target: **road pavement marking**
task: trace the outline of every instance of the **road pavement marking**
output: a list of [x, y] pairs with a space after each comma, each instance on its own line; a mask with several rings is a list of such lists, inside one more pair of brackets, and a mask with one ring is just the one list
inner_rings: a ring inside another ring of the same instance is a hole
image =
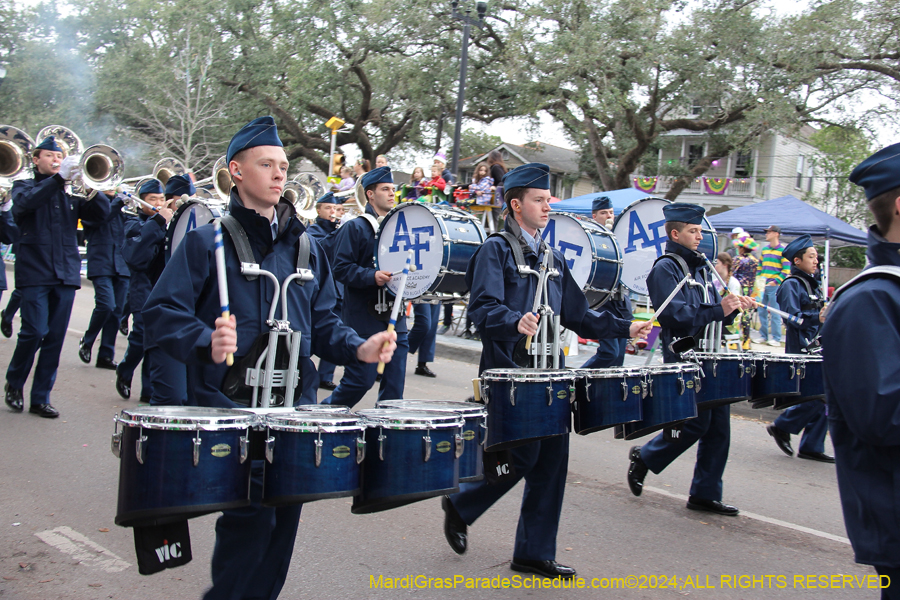
[[[740, 510], [740, 516], [793, 530], [837, 542], [849, 545], [851, 541], [847, 538], [799, 525], [757, 514]], [[689, 497], [679, 494], [673, 493], [663, 489], [646, 486], [642, 489], [655, 493], [680, 500], [687, 501]]]
[[41, 540], [85, 565], [98, 568], [109, 573], [116, 573], [128, 568], [130, 564], [88, 538], [66, 526], [62, 526], [53, 529], [35, 533]]

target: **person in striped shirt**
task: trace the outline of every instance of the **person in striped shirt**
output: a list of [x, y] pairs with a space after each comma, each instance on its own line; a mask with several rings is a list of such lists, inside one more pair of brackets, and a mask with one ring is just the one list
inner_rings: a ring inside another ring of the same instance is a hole
[[780, 316], [774, 313], [770, 314], [765, 307], [770, 306], [779, 310], [776, 293], [781, 283], [790, 273], [790, 263], [781, 255], [785, 245], [780, 243], [780, 228], [772, 224], [765, 233], [768, 244], [763, 249], [760, 275], [765, 281], [761, 304], [758, 310], [760, 322], [760, 334], [762, 342], [774, 347], [781, 346], [782, 330], [782, 320]]

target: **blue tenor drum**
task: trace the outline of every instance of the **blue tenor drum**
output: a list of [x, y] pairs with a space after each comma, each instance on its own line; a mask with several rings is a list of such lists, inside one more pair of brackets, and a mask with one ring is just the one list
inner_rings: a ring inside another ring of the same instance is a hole
[[441, 300], [463, 295], [469, 292], [464, 280], [469, 261], [486, 239], [484, 229], [474, 216], [461, 210], [449, 207], [437, 207], [415, 202], [399, 204], [386, 215], [376, 235], [376, 268], [399, 274], [385, 285], [394, 295], [398, 293], [400, 274], [404, 268], [409, 249], [414, 251], [413, 262], [415, 270], [409, 274], [403, 296], [408, 299]]
[[775, 399], [773, 408], [782, 409], [809, 401], [824, 401], [825, 397], [824, 382], [824, 370], [822, 357], [817, 355], [790, 355], [795, 357], [798, 367], [800, 379], [800, 390], [798, 396], [782, 396]]
[[751, 355], [738, 353], [713, 353], [697, 352], [692, 354], [700, 366], [702, 382], [700, 388], [696, 391], [697, 409], [703, 410], [750, 399], [752, 391], [752, 379], [754, 360]]
[[490, 451], [499, 451], [554, 436], [568, 434], [571, 429], [571, 403], [574, 399], [574, 384], [576, 376], [574, 371], [545, 369], [492, 369], [484, 372], [481, 377], [481, 396], [487, 407], [487, 438], [485, 450]]
[[481, 480], [483, 476], [483, 448], [486, 436], [486, 410], [483, 404], [471, 402], [428, 400], [411, 400], [384, 400], [376, 402], [376, 408], [382, 408], [437, 411], [458, 414], [462, 416], [465, 424], [462, 433], [464, 448], [459, 464], [459, 479], [461, 483]]
[[361, 410], [357, 414], [365, 419], [367, 456], [363, 464], [361, 491], [354, 498], [351, 513], [364, 514], [395, 508], [425, 499], [455, 493], [459, 491], [459, 459], [463, 452], [462, 431], [466, 423], [459, 414], [434, 411], [411, 411], [391, 408]]
[[549, 222], [542, 232], [542, 239], [563, 254], [573, 277], [583, 291], [591, 308], [597, 308], [609, 299], [618, 284], [622, 268], [621, 254], [616, 239], [608, 229], [589, 218], [567, 213], [551, 213]]
[[584, 435], [621, 424], [642, 421], [642, 374], [640, 368], [605, 368], [603, 369], [588, 369], [576, 371], [578, 377], [575, 382], [575, 401], [573, 405], [574, 429], [577, 434]]
[[614, 436], [618, 439], [632, 440], [658, 431], [669, 425], [697, 417], [696, 390], [701, 386], [700, 369], [696, 364], [682, 363], [673, 363], [641, 368], [642, 420], [637, 422], [616, 425]]
[[279, 506], [323, 499], [353, 496], [360, 491], [360, 465], [365, 457], [364, 420], [348, 413], [301, 412], [291, 411], [291, 414], [281, 413], [268, 414], [265, 419], [266, 426], [264, 480], [262, 504], [269, 506]]
[[141, 526], [167, 523], [249, 505], [250, 467], [248, 433], [253, 417], [241, 411], [193, 407], [142, 407], [123, 411], [115, 419], [116, 426], [111, 445], [112, 451], [120, 460], [118, 503], [115, 523], [122, 526]]
[[798, 355], [776, 355], [765, 353], [754, 353], [754, 373], [752, 383], [751, 403], [753, 408], [760, 408], [772, 406], [776, 397], [799, 397], [801, 383]]

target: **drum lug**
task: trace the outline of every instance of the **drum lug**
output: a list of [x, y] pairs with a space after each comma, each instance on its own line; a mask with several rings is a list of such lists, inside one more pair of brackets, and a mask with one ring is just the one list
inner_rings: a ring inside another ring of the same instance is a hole
[[799, 368], [795, 368], [795, 364], [792, 362], [790, 367], [791, 375], [790, 379], [793, 380], [795, 376], [795, 375], [799, 375]]
[[763, 362], [762, 375], [764, 379], [767, 378], [767, 362], [764, 360]]
[[486, 440], [488, 427], [485, 418], [481, 423], [481, 427], [483, 431], [482, 435], [481, 444], [483, 447], [486, 443]]
[[718, 363], [717, 360], [713, 360], [712, 370], [713, 376], [715, 379], [717, 376], [717, 367]]
[[806, 365], [804, 362], [799, 368], [800, 373], [800, 377], [801, 379], [805, 379], [806, 371]]
[[481, 399], [486, 406], [490, 400], [489, 392], [489, 388], [484, 380], [480, 380], [479, 384], [481, 389]]
[[144, 464], [143, 458], [144, 454], [144, 450], [148, 439], [143, 433], [143, 428], [141, 427], [139, 436], [136, 442], [136, 458], [139, 464]]
[[118, 415], [114, 415], [114, 420], [115, 426], [114, 433], [111, 440], [111, 452], [118, 458], [120, 458], [121, 450], [121, 445], [122, 435], [118, 431], [118, 425], [119, 419]]
[[379, 458], [382, 462], [384, 459], [384, 451], [383, 453], [384, 445], [384, 441], [386, 437], [383, 433], [383, 428], [379, 428], [379, 434], [378, 438], [379, 448], [378, 453], [379, 451]]
[[623, 379], [621, 383], [623, 394], [622, 402], [626, 402], [628, 397], [628, 388], [627, 379]]
[[201, 445], [202, 441], [200, 437], [200, 431], [198, 428], [195, 432], [195, 436], [193, 440], [193, 466], [196, 467], [198, 466], [200, 458], [200, 453]]
[[699, 393], [701, 390], [701, 377], [695, 375], [694, 379], [695, 383], [695, 393]]
[[320, 467], [322, 459], [322, 449], [323, 445], [321, 428], [319, 429], [317, 440], [314, 442], [315, 446], [315, 465], [317, 468]]
[[268, 463], [273, 463], [274, 451], [274, 446], [275, 438], [269, 433], [265, 441], [265, 457]]
[[461, 433], [462, 429], [459, 430], [461, 431], [456, 434], [456, 441], [455, 456], [458, 460], [462, 456], [464, 448], [464, 441]]
[[356, 460], [357, 464], [361, 464], [365, 458], [366, 442], [364, 438], [361, 437], [356, 439], [357, 453]]
[[589, 378], [585, 377], [585, 395], [587, 402], [591, 402], [590, 392], [591, 382]]
[[754, 360], [751, 364], [750, 371], [751, 369], [750, 373], [751, 377], [755, 377], [757, 369], [757, 366], [755, 361]]
[[515, 383], [511, 381], [510, 386], [510, 390], [509, 394], [510, 404], [515, 407]]
[[239, 439], [240, 453], [239, 451], [240, 464], [245, 463], [249, 455], [249, 433]]
[[745, 369], [744, 364], [742, 359], [739, 364], [740, 370], [739, 378], [743, 378], [745, 374]]
[[552, 384], [547, 385], [548, 402], [548, 406], [551, 406], [553, 401], [553, 388]]
[[686, 389], [686, 385], [684, 380], [683, 375], [679, 374], [678, 378], [679, 388], [679, 395], [683, 395], [685, 393]]
[[424, 444], [424, 462], [429, 462], [431, 455], [432, 440], [430, 436], [430, 431], [426, 429], [426, 434], [423, 438]]
[[569, 401], [570, 405], [573, 405], [575, 401], [576, 397], [576, 389], [574, 381], [572, 381], [569, 387]]

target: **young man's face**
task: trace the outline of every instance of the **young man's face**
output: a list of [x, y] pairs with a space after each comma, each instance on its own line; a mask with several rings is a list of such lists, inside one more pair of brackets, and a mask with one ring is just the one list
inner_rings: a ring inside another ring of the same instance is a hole
[[32, 158], [34, 164], [37, 171], [42, 174], [51, 176], [59, 172], [60, 165], [64, 157], [62, 152], [46, 150], [41, 150], [38, 156]]
[[[152, 206], [158, 208], [162, 208], [166, 206], [167, 202], [164, 194], [158, 193], [149, 193], [141, 196], [141, 199]], [[140, 206], [145, 215], [152, 215], [157, 212], [146, 206], [142, 205]]]
[[549, 220], [551, 194], [549, 190], [527, 188], [522, 198], [513, 200], [509, 203], [518, 222], [529, 234], [533, 235], [535, 230], [544, 228]]
[[343, 204], [336, 204], [335, 207], [335, 215], [334, 213], [335, 220], [338, 220], [342, 218], [344, 214], [344, 208]]
[[243, 151], [237, 156], [238, 160], [232, 160], [229, 164], [229, 171], [234, 179], [242, 200], [248, 208], [259, 209], [265, 209], [273, 207], [279, 202], [283, 191], [289, 164], [282, 147], [274, 146], [258, 146]]
[[606, 226], [608, 221], [614, 218], [614, 209], [610, 208], [611, 209], [604, 209], [593, 212], [592, 217], [596, 222], [602, 225]]
[[368, 201], [379, 215], [384, 215], [393, 208], [395, 197], [395, 185], [392, 183], [380, 183], [375, 185], [374, 189], [366, 192]]
[[777, 245], [779, 241], [780, 233], [773, 231], [766, 231], [765, 235], [767, 242], [771, 245]]
[[332, 203], [320, 203], [316, 205], [317, 215], [318, 217], [332, 222], [335, 218], [336, 210], [337, 205]]
[[811, 275], [814, 274], [818, 265], [818, 255], [816, 249], [812, 247], [804, 249], [803, 253], [794, 257], [792, 263], [804, 272]]
[[672, 240], [691, 250], [696, 251], [703, 238], [702, 225], [687, 224], [680, 232], [677, 230], [672, 230], [671, 235]]

